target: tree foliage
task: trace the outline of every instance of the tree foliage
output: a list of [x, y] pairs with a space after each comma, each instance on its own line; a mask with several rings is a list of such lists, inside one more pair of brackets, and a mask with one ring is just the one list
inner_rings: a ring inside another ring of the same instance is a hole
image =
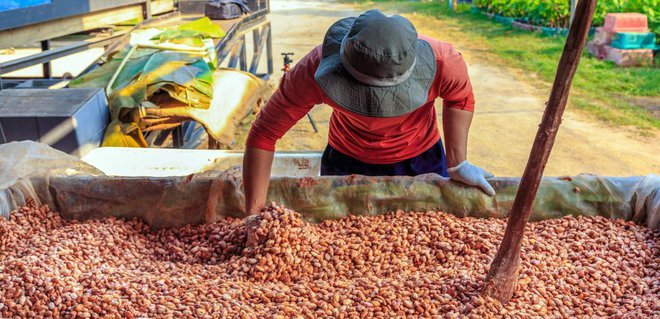
[[[527, 19], [531, 23], [538, 25], [554, 27], [567, 27], [570, 19], [570, 0], [475, 0], [476, 6], [488, 12], [508, 17]], [[660, 7], [660, 0], [600, 0], [597, 4], [594, 20], [594, 25], [601, 25], [607, 13], [630, 12], [638, 12], [647, 15], [651, 29], [656, 33], [660, 33], [660, 18], [659, 13], [655, 11]]]

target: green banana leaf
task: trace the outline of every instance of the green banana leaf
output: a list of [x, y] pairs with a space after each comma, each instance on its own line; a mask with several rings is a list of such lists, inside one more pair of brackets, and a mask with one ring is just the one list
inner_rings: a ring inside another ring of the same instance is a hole
[[[149, 83], [166, 82], [172, 82], [182, 86], [191, 86], [207, 96], [212, 96], [212, 67], [199, 56], [177, 52], [166, 51], [157, 53], [146, 63], [142, 72], [142, 76], [152, 76], [157, 78], [150, 79]], [[178, 65], [178, 67], [169, 73], [168, 64]]]
[[226, 35], [225, 33], [219, 25], [213, 23], [208, 17], [204, 17], [178, 26], [176, 29], [181, 30], [189, 30], [198, 32], [205, 37], [212, 38], [220, 38]]
[[204, 45], [203, 41], [203, 37], [199, 32], [191, 30], [166, 30], [157, 36], [151, 39], [161, 43], [169, 43], [182, 44], [190, 46], [200, 47]]
[[155, 40], [159, 43], [170, 43], [183, 44], [191, 46], [204, 47], [203, 38], [219, 38], [224, 36], [225, 32], [217, 25], [212, 22], [208, 17], [205, 17], [185, 24], [180, 25], [175, 28], [165, 30], [160, 34], [151, 39]]
[[[212, 74], [214, 68], [199, 55], [170, 51], [156, 51], [149, 49], [150, 54], [141, 54], [135, 58], [129, 59], [113, 84], [113, 91], [109, 97], [109, 103], [113, 119], [118, 118], [122, 108], [134, 108], [162, 87], [171, 97], [193, 107], [208, 108], [213, 93], [212, 88], [213, 81]], [[80, 77], [71, 82], [70, 87], [106, 87], [124, 55], [119, 53], [118, 56], [103, 66]]]
[[[122, 61], [130, 49], [130, 47], [127, 47], [110, 56], [110, 60], [100, 67], [95, 69], [76, 78], [70, 82], [69, 87], [84, 88], [105, 88]], [[118, 87], [117, 83], [124, 83], [128, 81], [141, 71], [148, 60], [149, 56], [158, 51], [153, 49], [142, 49], [136, 51], [120, 73], [115, 81], [114, 88]]]
[[[104, 146], [123, 146], [146, 147], [140, 128], [141, 126], [137, 108], [160, 90], [165, 91], [172, 98], [188, 106], [207, 109], [213, 97], [213, 79], [212, 74], [216, 67], [214, 56], [188, 53], [178, 51], [138, 48], [130, 56], [114, 81], [108, 99], [112, 123], [107, 129], [103, 142]], [[208, 18], [201, 18], [164, 31], [152, 39], [153, 44], [170, 43], [205, 48], [211, 42], [209, 38], [218, 38], [224, 36], [225, 32]], [[109, 61], [100, 67], [73, 80], [68, 86], [83, 88], [97, 87], [106, 88], [117, 69], [130, 51], [129, 46], [109, 57]]]
[[164, 89], [173, 98], [191, 106], [207, 109], [212, 97], [212, 68], [201, 56], [185, 53], [169, 51], [160, 51], [149, 56], [147, 60], [142, 63], [142, 57], [134, 63], [143, 67], [132, 77], [128, 78], [123, 82], [115, 82], [112, 93], [109, 98], [109, 104], [112, 114], [120, 114], [123, 108], [134, 108], [139, 106], [141, 102], [147, 99], [160, 88]]
[[119, 65], [120, 61], [111, 60], [102, 66], [91, 71], [74, 79], [69, 83], [69, 87], [74, 88], [105, 88], [109, 82], [114, 72], [109, 72], [109, 70], [115, 70]]

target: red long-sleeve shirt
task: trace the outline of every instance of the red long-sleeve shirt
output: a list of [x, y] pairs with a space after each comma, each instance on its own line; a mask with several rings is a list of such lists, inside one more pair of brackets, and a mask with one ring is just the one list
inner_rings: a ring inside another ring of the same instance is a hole
[[474, 111], [474, 97], [465, 62], [459, 52], [454, 49], [452, 45], [426, 36], [419, 36], [431, 45], [436, 59], [437, 71], [425, 104], [413, 112], [396, 117], [380, 118], [363, 116], [347, 110], [334, 102], [323, 92], [313, 78], [322, 56], [322, 46], [316, 47], [298, 62], [296, 66], [284, 75], [278, 88], [261, 112], [252, 126], [247, 141], [247, 146], [274, 152], [276, 142], [299, 120], [316, 105], [324, 103], [333, 108], [329, 126], [328, 143], [335, 149], [362, 162], [374, 164], [387, 164], [399, 162], [419, 155], [439, 141], [440, 135], [437, 125], [434, 102], [437, 97], [443, 98], [443, 106], [470, 111]]

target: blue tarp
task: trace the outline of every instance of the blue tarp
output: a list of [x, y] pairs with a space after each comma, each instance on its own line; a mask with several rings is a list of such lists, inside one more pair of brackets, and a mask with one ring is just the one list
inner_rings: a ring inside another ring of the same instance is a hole
[[52, 0], [0, 0], [0, 11], [4, 11], [33, 6], [48, 4], [52, 2]]

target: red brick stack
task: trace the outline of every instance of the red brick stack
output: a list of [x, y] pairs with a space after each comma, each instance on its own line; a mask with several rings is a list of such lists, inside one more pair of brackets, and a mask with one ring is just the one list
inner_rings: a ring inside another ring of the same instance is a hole
[[618, 36], [623, 36], [630, 33], [649, 33], [648, 23], [646, 15], [638, 13], [611, 13], [606, 16], [605, 21], [602, 27], [597, 28], [594, 39], [587, 44], [589, 52], [600, 59], [604, 59], [609, 60], [620, 66], [626, 66], [649, 65], [653, 64], [653, 50], [648, 48], [621, 49], [612, 47], [612, 41]]

